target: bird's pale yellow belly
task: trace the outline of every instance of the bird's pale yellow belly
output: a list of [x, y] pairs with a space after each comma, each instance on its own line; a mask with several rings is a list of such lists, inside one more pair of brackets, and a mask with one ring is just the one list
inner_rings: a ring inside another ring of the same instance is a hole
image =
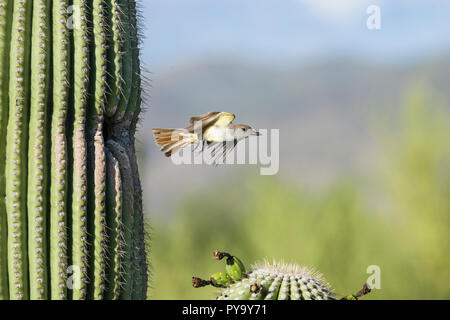
[[214, 142], [232, 141], [233, 140], [232, 133], [226, 128], [225, 128], [213, 126], [204, 131], [203, 134], [203, 139], [207, 141]]

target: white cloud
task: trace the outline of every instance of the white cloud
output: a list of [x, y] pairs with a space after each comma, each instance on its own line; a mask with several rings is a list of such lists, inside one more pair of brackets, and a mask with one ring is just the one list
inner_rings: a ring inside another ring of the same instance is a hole
[[323, 19], [327, 20], [331, 22], [336, 22], [340, 23], [345, 22], [354, 17], [358, 14], [365, 15], [365, 10], [369, 4], [378, 1], [372, 0], [373, 1], [367, 0], [295, 0], [299, 3], [307, 7], [319, 17]]

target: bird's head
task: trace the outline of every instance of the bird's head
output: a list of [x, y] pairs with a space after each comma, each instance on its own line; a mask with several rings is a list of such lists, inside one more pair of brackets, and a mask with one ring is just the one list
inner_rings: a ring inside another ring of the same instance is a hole
[[238, 140], [246, 138], [253, 135], [254, 136], [260, 136], [260, 134], [258, 131], [247, 125], [242, 124], [238, 124], [234, 126], [234, 134], [235, 136]]

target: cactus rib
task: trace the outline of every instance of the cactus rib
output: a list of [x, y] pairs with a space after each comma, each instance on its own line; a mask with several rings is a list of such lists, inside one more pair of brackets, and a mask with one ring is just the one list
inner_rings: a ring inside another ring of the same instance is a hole
[[47, 299], [48, 295], [46, 258], [47, 254], [47, 240], [45, 236], [47, 227], [45, 215], [47, 211], [48, 169], [46, 152], [48, 135], [46, 131], [47, 125], [47, 108], [49, 95], [47, 89], [49, 81], [49, 66], [50, 56], [48, 50], [49, 42], [48, 31], [50, 27], [50, 0], [42, 0], [33, 2], [33, 19], [31, 61], [31, 91], [29, 137], [28, 209], [29, 256], [30, 278], [30, 299]]
[[67, 296], [66, 284], [67, 272], [67, 207], [67, 166], [68, 162], [67, 153], [66, 122], [68, 107], [70, 60], [69, 44], [70, 38], [67, 22], [68, 15], [67, 11], [68, 5], [68, 1], [53, 1], [53, 99], [52, 134], [51, 180], [50, 203], [50, 231], [53, 236], [50, 239], [50, 259], [51, 291], [52, 299], [65, 299]]
[[133, 64], [131, 51], [131, 21], [129, 4], [130, 0], [117, 0], [118, 5], [121, 13], [119, 20], [120, 20], [123, 37], [121, 43], [122, 64], [121, 69], [121, 81], [120, 86], [121, 98], [120, 100], [113, 118], [113, 123], [118, 123], [122, 121], [126, 111], [130, 98], [132, 83]]
[[134, 149], [134, 141], [130, 136], [129, 129], [126, 127], [116, 125], [113, 131], [114, 144], [114, 148], [119, 149], [126, 154], [126, 162], [130, 169], [130, 173], [128, 175], [133, 186], [132, 190], [133, 194], [133, 206], [132, 213], [133, 225], [131, 229], [132, 235], [133, 247], [135, 251], [134, 255], [135, 259], [133, 263], [134, 267], [133, 284], [133, 292], [135, 296], [132, 298], [136, 298], [139, 296], [145, 296], [145, 290], [148, 279], [147, 272], [147, 263], [145, 253], [145, 236], [144, 227], [141, 221], [143, 221], [142, 197], [142, 193], [137, 162]]
[[105, 269], [107, 262], [106, 252], [107, 244], [105, 203], [106, 175], [106, 158], [103, 131], [104, 111], [106, 100], [107, 55], [106, 24], [106, 2], [102, 0], [93, 0], [92, 7], [93, 38], [91, 59], [93, 59], [91, 74], [95, 80], [93, 83], [93, 100], [88, 111], [88, 122], [87, 124], [90, 144], [88, 147], [90, 151], [90, 157], [89, 162], [91, 166], [90, 175], [90, 203], [94, 216], [94, 220], [91, 226], [91, 233], [93, 237], [92, 264], [90, 275], [91, 279], [91, 286], [90, 293], [94, 299], [103, 299], [105, 287]]
[[87, 295], [88, 272], [87, 219], [87, 169], [86, 165], [87, 157], [87, 147], [85, 125], [86, 127], [86, 115], [88, 103], [89, 79], [89, 41], [88, 18], [87, 13], [89, 9], [86, 0], [74, 0], [73, 7], [78, 9], [78, 21], [75, 21], [76, 27], [73, 31], [74, 45], [74, 61], [78, 61], [74, 66], [74, 108], [73, 131], [73, 164], [72, 227], [72, 264], [78, 266], [81, 273], [78, 285], [73, 288], [73, 299], [85, 299]]
[[109, 89], [108, 102], [105, 108], [105, 113], [106, 117], [113, 117], [117, 109], [121, 97], [120, 95], [122, 64], [122, 57], [120, 44], [123, 40], [123, 32], [120, 32], [123, 28], [121, 24], [121, 10], [117, 0], [111, 0], [108, 4], [109, 16], [108, 14], [110, 28], [112, 32], [112, 36], [109, 37], [108, 42], [108, 85]]
[[[0, 0], [0, 70], [3, 70], [0, 74], [0, 150], [5, 150], [6, 146], [6, 131], [8, 123], [9, 89], [9, 64], [11, 37], [12, 15], [13, 6], [11, 0]], [[5, 200], [6, 191], [5, 170], [5, 158], [3, 154], [0, 158], [0, 300], [9, 298], [7, 254], [8, 256], [7, 241], [7, 214]]]
[[128, 125], [132, 125], [139, 113], [140, 109], [140, 104], [141, 76], [140, 72], [139, 47], [138, 33], [137, 14], [136, 1], [131, 0], [129, 1], [130, 21], [130, 54], [132, 62], [131, 68], [132, 72], [131, 79], [131, 92], [130, 97], [126, 111], [124, 116], [125, 120]]
[[108, 233], [110, 241], [109, 246], [109, 251], [111, 258], [109, 262], [107, 274], [107, 284], [106, 299], [118, 299], [120, 292], [120, 288], [122, 280], [122, 258], [124, 250], [123, 245], [122, 206], [122, 182], [119, 163], [109, 150], [106, 150], [107, 168], [107, 210], [111, 213], [108, 217]]
[[139, 117], [141, 109], [141, 93], [142, 91], [140, 58], [139, 39], [139, 29], [137, 15], [137, 4], [135, 0], [131, 0], [129, 6], [130, 10], [131, 46], [131, 55], [133, 64], [132, 68], [133, 72], [132, 77], [132, 89], [128, 106], [124, 119], [126, 127], [124, 131], [126, 137], [125, 141], [130, 160], [134, 183], [134, 212], [137, 217], [135, 220], [135, 227], [138, 251], [137, 257], [139, 257], [137, 262], [139, 267], [135, 292], [137, 295], [146, 296], [146, 283], [148, 282], [147, 265], [145, 250], [145, 234], [144, 225], [138, 222], [144, 220], [142, 204], [142, 193], [139, 169], [137, 163], [135, 147], [134, 134], [136, 122]]
[[122, 182], [123, 195], [122, 210], [123, 236], [125, 243], [125, 253], [123, 257], [123, 271], [124, 273], [123, 286], [120, 297], [126, 299], [131, 299], [134, 288], [136, 273], [136, 249], [133, 237], [134, 221], [134, 186], [130, 163], [126, 150], [117, 142], [113, 140], [108, 140], [107, 145], [108, 149], [117, 160], [119, 162]]
[[10, 294], [10, 299], [28, 299], [28, 280], [26, 216], [27, 212], [26, 203], [27, 181], [27, 145], [29, 102], [29, 80], [31, 33], [31, 26], [32, 0], [17, 0], [14, 5], [11, 40], [11, 52], [10, 56], [11, 62], [9, 92], [9, 115], [6, 154], [7, 158], [5, 167], [6, 177], [6, 200], [8, 231], [8, 262]]

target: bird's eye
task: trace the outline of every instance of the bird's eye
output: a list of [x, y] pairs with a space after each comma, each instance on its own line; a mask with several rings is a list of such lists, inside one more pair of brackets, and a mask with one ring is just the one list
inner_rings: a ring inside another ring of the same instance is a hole
[[245, 128], [243, 128], [244, 133], [247, 129]]

